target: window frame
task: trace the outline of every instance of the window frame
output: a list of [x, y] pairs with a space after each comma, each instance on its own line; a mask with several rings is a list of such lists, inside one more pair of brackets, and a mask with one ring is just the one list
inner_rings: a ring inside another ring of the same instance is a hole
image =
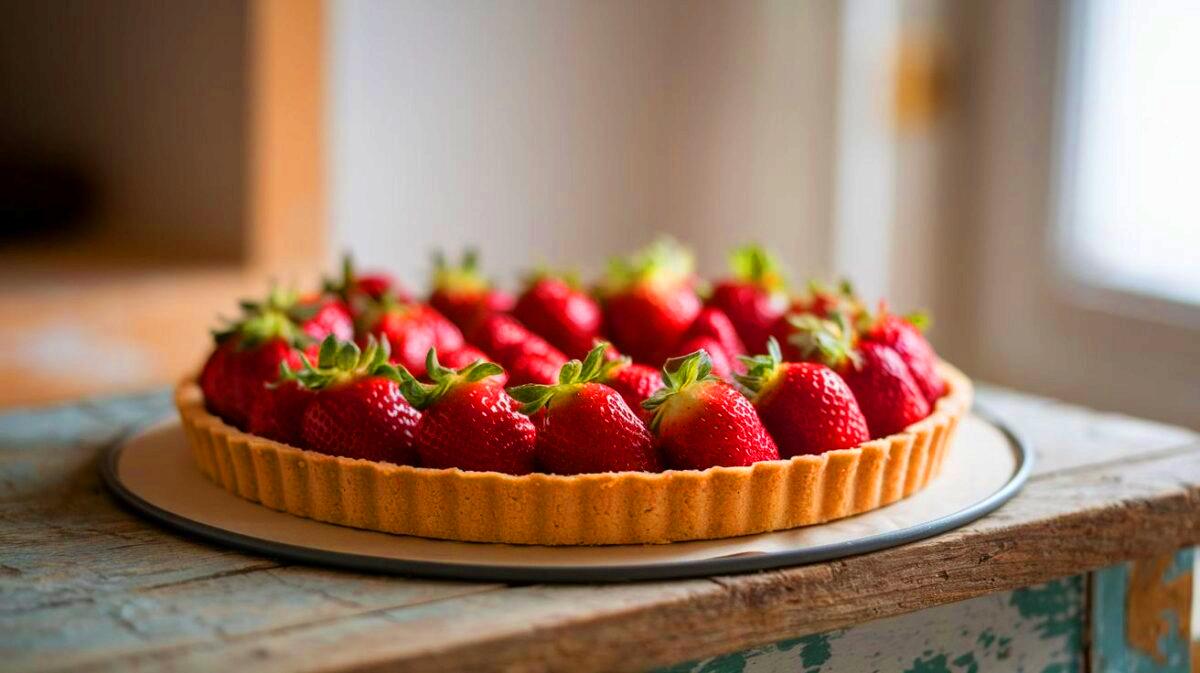
[[1049, 205], [1051, 221], [1047, 245], [1049, 270], [1059, 299], [1076, 307], [1154, 324], [1165, 324], [1191, 329], [1200, 329], [1200, 304], [1161, 295], [1151, 291], [1108, 282], [1083, 268], [1073, 249], [1073, 229], [1078, 223], [1073, 207], [1077, 188], [1077, 167], [1080, 154], [1080, 120], [1084, 84], [1082, 75], [1085, 67], [1084, 41], [1091, 19], [1088, 0], [1068, 0], [1063, 3], [1058, 67], [1055, 80], [1055, 103], [1051, 154]]

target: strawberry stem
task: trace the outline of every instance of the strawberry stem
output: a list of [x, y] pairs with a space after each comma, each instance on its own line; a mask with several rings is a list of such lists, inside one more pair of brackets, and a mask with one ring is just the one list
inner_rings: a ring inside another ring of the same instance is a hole
[[736, 249], [731, 253], [729, 263], [735, 278], [740, 281], [753, 284], [767, 291], [783, 290], [784, 284], [780, 271], [779, 265], [774, 257], [760, 246], [755, 244], [751, 244]]
[[827, 321], [810, 314], [792, 315], [786, 319], [795, 330], [787, 340], [799, 349], [802, 357], [822, 363], [836, 370], [848, 364], [857, 366], [858, 356], [854, 346], [854, 334], [842, 313], [835, 311]]
[[335, 336], [329, 335], [322, 341], [318, 354], [318, 360], [315, 366], [304, 353], [300, 355], [302, 366], [299, 371], [292, 371], [286, 362], [280, 364], [280, 380], [295, 380], [303, 387], [313, 390], [319, 390], [358, 378], [370, 376], [383, 376], [397, 381], [399, 375], [395, 367], [389, 363], [390, 347], [386, 340], [378, 341], [369, 336], [366, 348], [361, 350], [353, 341], [338, 341]]
[[774, 336], [768, 338], [768, 353], [752, 356], [738, 356], [740, 360], [748, 366], [745, 374], [734, 374], [735, 381], [743, 388], [751, 393], [755, 393], [763, 389], [778, 371], [783, 361], [780, 345]]
[[433, 383], [425, 383], [418, 380], [403, 365], [391, 365], [400, 384], [401, 392], [412, 406], [421, 411], [435, 403], [458, 385], [477, 382], [489, 377], [504, 374], [503, 368], [498, 364], [480, 359], [476, 360], [457, 370], [441, 365], [437, 357], [436, 348], [429, 348], [426, 359], [426, 370]]
[[299, 323], [313, 316], [317, 307], [300, 305], [296, 291], [272, 286], [265, 301], [242, 300], [239, 304], [243, 314], [238, 320], [227, 320], [224, 328], [213, 331], [213, 337], [218, 344], [236, 336], [239, 348], [252, 348], [276, 338], [282, 339], [294, 347], [303, 347], [312, 342], [311, 338], [299, 327]]
[[605, 354], [610, 345], [606, 342], [598, 342], [583, 360], [574, 359], [563, 364], [559, 371], [558, 384], [526, 384], [512, 388], [508, 391], [512, 397], [522, 403], [521, 413], [531, 415], [549, 404], [555, 396], [569, 391], [583, 384], [600, 380], [612, 369], [625, 363], [619, 361], [605, 361]]
[[703, 348], [689, 354], [669, 359], [664, 364], [662, 371], [664, 386], [642, 403], [643, 408], [654, 413], [650, 426], [651, 431], [656, 430], [661, 421], [661, 411], [663, 404], [673, 396], [696, 384], [707, 381], [720, 381], [712, 373], [712, 359]]

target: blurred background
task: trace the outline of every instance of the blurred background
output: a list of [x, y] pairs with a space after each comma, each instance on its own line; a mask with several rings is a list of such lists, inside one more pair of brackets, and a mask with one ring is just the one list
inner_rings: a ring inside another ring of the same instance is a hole
[[353, 251], [361, 266], [393, 270], [408, 286], [424, 286], [434, 250], [479, 247], [488, 273], [509, 288], [533, 264], [570, 265], [592, 278], [608, 258], [668, 232], [693, 246], [706, 276], [721, 274], [728, 247], [760, 241], [786, 261], [793, 282], [849, 276], [866, 297], [887, 296], [898, 310], [925, 308], [935, 317], [930, 335], [940, 353], [978, 379], [1108, 409], [1200, 427], [1200, 124], [1200, 3], [1183, 0], [1021, 0], [997, 2], [833, 0], [801, 2], [570, 0], [472, 2], [332, 0], [212, 0], [202, 3], [50, 0], [0, 5], [0, 407], [165, 385], [199, 366], [218, 313], [233, 315], [237, 296], [261, 293], [270, 278], [307, 285], [333, 269], [341, 250]]

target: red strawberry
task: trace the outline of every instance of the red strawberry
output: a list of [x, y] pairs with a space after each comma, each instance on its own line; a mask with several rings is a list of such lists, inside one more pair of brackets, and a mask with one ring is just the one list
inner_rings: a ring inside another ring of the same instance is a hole
[[684, 336], [685, 339], [697, 337], [711, 337], [718, 342], [730, 357], [737, 357], [748, 353], [731, 320], [722, 310], [713, 308], [704, 308], [698, 314]]
[[779, 452], [772, 438], [763, 425], [750, 401], [732, 386], [712, 376], [711, 360], [703, 350], [686, 356], [669, 360], [662, 369], [665, 386], [644, 403], [644, 407], [655, 412], [651, 425], [667, 463], [675, 469], [704, 469], [715, 466], [745, 466], [759, 461], [779, 459]]
[[272, 288], [265, 301], [241, 301], [240, 305], [247, 319], [256, 316], [265, 316], [272, 320], [289, 320], [292, 326], [279, 328], [292, 332], [297, 331], [306, 335], [316, 344], [332, 333], [341, 340], [353, 339], [354, 325], [347, 306], [335, 296], [317, 293], [301, 296], [294, 291]]
[[304, 317], [299, 322], [301, 330], [318, 343], [327, 336], [332, 335], [343, 341], [353, 340], [355, 335], [354, 322], [349, 308], [344, 302], [337, 298], [322, 296], [317, 296], [302, 301], [298, 307]]
[[850, 387], [837, 373], [823, 364], [804, 362], [783, 362], [778, 342], [771, 338], [768, 343], [768, 354], [745, 359], [749, 366], [747, 374], [736, 376], [739, 383], [753, 393], [752, 401], [763, 423], [777, 443], [781, 457], [787, 458], [799, 455], [820, 454], [830, 450], [851, 448], [870, 440], [867, 422]]
[[559, 369], [568, 359], [545, 340], [528, 330], [520, 321], [508, 314], [494, 313], [479, 320], [468, 333], [469, 340], [507, 370], [510, 384], [541, 383], [546, 384], [554, 382]]
[[709, 306], [722, 310], [728, 316], [745, 347], [761, 352], [777, 321], [781, 318], [788, 306], [785, 285], [774, 258], [757, 246], [747, 246], [734, 251], [730, 260], [734, 276], [716, 285], [708, 302]]
[[400, 376], [394, 367], [388, 364], [388, 345], [370, 340], [366, 349], [361, 351], [354, 342], [339, 342], [331, 336], [322, 343], [316, 368], [305, 358], [305, 366], [297, 372], [285, 371], [286, 378], [313, 392], [303, 415], [301, 432], [308, 449], [332, 455], [402, 464], [415, 464], [414, 432], [421, 415], [405, 399], [397, 382]]
[[570, 357], [581, 358], [587, 354], [599, 337], [602, 317], [600, 306], [571, 280], [548, 275], [541, 275], [534, 278], [519, 298], [513, 310], [513, 315], [531, 330], [541, 336]]
[[275, 337], [262, 342], [236, 335], [218, 337], [218, 345], [206, 362], [199, 376], [199, 383], [209, 410], [230, 424], [245, 429], [250, 410], [268, 382], [274, 381], [278, 376], [281, 361], [300, 366], [299, 352], [284, 339]]
[[430, 305], [437, 309], [462, 330], [470, 330], [475, 322], [492, 313], [512, 311], [514, 303], [512, 297], [503, 291], [495, 289], [479, 272], [477, 254], [472, 249], [464, 253], [461, 265], [451, 266], [440, 253], [436, 256], [433, 283], [434, 288], [429, 300]]
[[399, 302], [412, 302], [412, 295], [389, 275], [381, 272], [365, 274], [356, 272], [351, 256], [347, 254], [343, 258], [341, 278], [336, 280], [326, 278], [324, 282], [324, 292], [340, 298], [354, 316], [358, 316], [370, 303], [383, 300], [385, 296], [390, 296]]
[[627, 260], [617, 259], [612, 261], [608, 281], [601, 291], [606, 329], [619, 349], [632, 357], [635, 362], [658, 365], [679, 341], [700, 310], [701, 302], [694, 289], [692, 272], [693, 262], [691, 255], [672, 241], [663, 239]]
[[454, 352], [462, 349], [465, 343], [460, 331], [433, 308], [417, 303], [400, 304], [387, 297], [380, 302], [376, 302], [362, 317], [363, 331], [389, 343], [392, 361], [401, 364], [416, 376], [425, 376], [425, 357], [430, 348], [438, 348], [447, 352]]
[[[458, 350], [453, 352], [447, 353], [439, 358], [443, 365], [451, 369], [461, 369], [477, 361], [490, 361], [487, 355], [480, 350], [468, 344]], [[502, 386], [506, 384], [508, 379], [507, 373], [503, 373], [495, 376], [496, 381]]]
[[922, 333], [922, 326], [926, 319], [920, 314], [909, 319], [889, 313], [885, 305], [881, 304], [879, 312], [876, 316], [863, 315], [860, 319], [860, 328], [863, 340], [890, 346], [906, 364], [912, 377], [931, 406], [945, 393], [945, 384], [937, 369], [937, 355]]
[[850, 282], [844, 278], [833, 287], [815, 279], [809, 281], [806, 295], [794, 299], [788, 313], [813, 314], [820, 318], [827, 318], [838, 312], [853, 321], [862, 310], [862, 304], [856, 295]]
[[402, 389], [406, 398], [423, 413], [416, 430], [416, 446], [423, 466], [433, 468], [456, 468], [473, 471], [493, 471], [519, 475], [534, 471], [536, 427], [529, 417], [519, 412], [519, 405], [494, 378], [504, 370], [492, 362], [478, 362], [459, 370], [447, 369], [437, 361], [436, 351], [430, 350], [426, 366], [433, 383], [422, 383], [403, 370], [399, 373], [405, 379]]
[[872, 438], [882, 437], [900, 432], [913, 423], [929, 415], [930, 407], [900, 356], [891, 347], [873, 342], [860, 342], [856, 350], [853, 345], [853, 335], [841, 314], [835, 314], [835, 322], [821, 320], [811, 316], [804, 316], [797, 321], [798, 332], [793, 335], [793, 340], [805, 358], [828, 365], [841, 375], [853, 392], [866, 419]]
[[297, 367], [300, 363], [298, 347], [308, 343], [309, 338], [293, 318], [295, 303], [292, 295], [273, 290], [266, 302], [242, 302], [243, 317], [215, 335], [217, 346], [206, 362], [199, 376], [199, 384], [204, 394], [207, 408], [227, 422], [240, 428], [245, 428], [251, 408], [267, 383], [277, 380], [282, 362]]
[[624, 471], [658, 471], [662, 468], [654, 446], [654, 439], [643, 423], [614, 389], [597, 382], [607, 366], [604, 357], [605, 343], [592, 349], [584, 361], [572, 360], [563, 365], [555, 385], [529, 384], [513, 388], [510, 392], [515, 399], [523, 403], [522, 412], [532, 415], [544, 410], [545, 414], [539, 421], [537, 439], [537, 460], [544, 469], [557, 474], [575, 474]]
[[302, 430], [304, 415], [308, 405], [314, 396], [312, 392], [294, 380], [282, 380], [275, 384], [269, 386], [258, 396], [250, 411], [247, 428], [250, 433], [301, 448], [305, 447]]
[[710, 356], [712, 367], [712, 373], [719, 378], [730, 380], [734, 370], [734, 362], [733, 357], [718, 340], [710, 336], [698, 336], [685, 340], [674, 350], [673, 357], [679, 357], [702, 349]]
[[642, 407], [642, 403], [655, 393], [663, 384], [662, 377], [658, 369], [645, 365], [632, 363], [628, 358], [622, 358], [604, 372], [600, 381], [618, 392], [629, 406], [645, 423], [649, 423], [653, 414]]

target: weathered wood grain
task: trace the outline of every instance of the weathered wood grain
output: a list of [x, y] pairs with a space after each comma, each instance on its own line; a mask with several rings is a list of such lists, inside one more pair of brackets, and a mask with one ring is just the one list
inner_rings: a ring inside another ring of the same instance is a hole
[[606, 586], [501, 586], [377, 577], [281, 565], [271, 560], [227, 551], [158, 529], [120, 509], [100, 487], [93, 470], [96, 451], [153, 415], [138, 403], [96, 401], [83, 413], [76, 406], [25, 413], [19, 422], [0, 415], [0, 663], [0, 668], [208, 669], [250, 667], [256, 670], [630, 670], [700, 658], [1035, 583], [1200, 541], [1200, 444], [1185, 430], [1103, 415], [1034, 398], [992, 392], [983, 397], [1007, 417], [1020, 418], [1019, 428], [1040, 450], [1043, 469], [1022, 494], [998, 512], [961, 530], [913, 545], [830, 563], [737, 577]]
[[[534, 586], [437, 602], [417, 609], [364, 616], [326, 627], [306, 627], [245, 641], [138, 657], [120, 663], [152, 668], [206, 668], [217, 658], [262, 670], [320, 670], [491, 671], [584, 671], [635, 670], [742, 649], [1028, 585], [1111, 564], [1116, 559], [1143, 557], [1200, 542], [1200, 445], [1174, 457], [1037, 481], [996, 514], [961, 530], [913, 545], [818, 565], [712, 580], [603, 587]], [[349, 649], [325, 646], [334, 642], [350, 643]]]

